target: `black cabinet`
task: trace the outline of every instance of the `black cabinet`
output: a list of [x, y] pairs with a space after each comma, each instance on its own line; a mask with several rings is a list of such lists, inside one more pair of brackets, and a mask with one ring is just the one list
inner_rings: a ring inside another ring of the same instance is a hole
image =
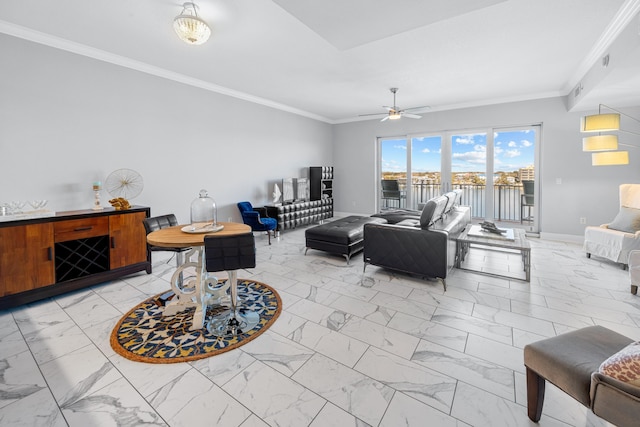
[[278, 224], [276, 230], [281, 231], [320, 222], [325, 219], [333, 217], [333, 198], [324, 198], [326, 199], [303, 202], [295, 202], [290, 204], [270, 205], [265, 206], [268, 217], [276, 219]]
[[310, 199], [312, 200], [333, 199], [333, 188], [334, 168], [330, 166], [318, 166], [316, 167], [310, 167], [309, 177], [310, 183]]

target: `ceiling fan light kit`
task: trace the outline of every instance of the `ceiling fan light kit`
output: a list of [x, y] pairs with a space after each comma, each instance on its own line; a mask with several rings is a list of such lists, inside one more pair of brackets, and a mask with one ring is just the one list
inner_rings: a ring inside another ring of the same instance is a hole
[[398, 88], [390, 88], [390, 90], [393, 94], [393, 107], [386, 106], [382, 106], [389, 111], [386, 113], [382, 113], [364, 114], [359, 116], [371, 116], [383, 114], [387, 114], [380, 120], [383, 122], [387, 120], [397, 120], [404, 117], [409, 118], [416, 119], [420, 119], [422, 116], [408, 112], [411, 110], [417, 110], [430, 108], [426, 106], [420, 107], [415, 107], [407, 109], [401, 109], [396, 106], [396, 93], [398, 90]]
[[192, 2], [184, 2], [181, 14], [174, 19], [173, 26], [174, 30], [180, 39], [189, 44], [198, 45], [205, 43], [209, 38], [211, 34], [211, 30], [207, 23], [198, 16], [197, 11], [197, 5]]

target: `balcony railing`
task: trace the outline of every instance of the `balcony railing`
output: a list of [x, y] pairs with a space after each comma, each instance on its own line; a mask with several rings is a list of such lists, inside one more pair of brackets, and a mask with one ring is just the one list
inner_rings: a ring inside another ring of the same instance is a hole
[[[494, 184], [494, 220], [499, 221], [506, 221], [521, 222], [521, 204], [522, 184]], [[471, 206], [471, 214], [473, 218], [485, 218], [486, 206], [486, 201], [485, 192], [486, 186], [481, 184], [453, 184], [453, 189], [463, 189], [461, 205]], [[411, 194], [412, 206], [408, 206], [409, 209], [416, 209], [430, 199], [441, 194], [441, 187], [439, 183], [413, 183], [411, 186]], [[400, 189], [406, 192], [406, 184], [400, 179]], [[526, 215], [529, 210], [525, 210]]]

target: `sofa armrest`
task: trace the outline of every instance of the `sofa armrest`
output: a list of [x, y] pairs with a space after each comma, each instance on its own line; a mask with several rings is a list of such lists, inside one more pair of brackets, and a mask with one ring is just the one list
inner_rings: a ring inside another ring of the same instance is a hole
[[265, 207], [253, 207], [254, 211], [258, 212], [261, 218], [262, 217], [268, 217], [267, 208]]
[[591, 387], [590, 391], [591, 403], [591, 408], [594, 413], [600, 417], [619, 426], [635, 426], [640, 418], [640, 387], [625, 383], [599, 373], [594, 371], [591, 378]]
[[443, 279], [447, 277], [449, 252], [448, 247], [451, 243], [447, 231], [438, 230], [424, 230], [419, 228], [389, 224], [364, 224], [364, 259], [366, 263], [423, 276]]

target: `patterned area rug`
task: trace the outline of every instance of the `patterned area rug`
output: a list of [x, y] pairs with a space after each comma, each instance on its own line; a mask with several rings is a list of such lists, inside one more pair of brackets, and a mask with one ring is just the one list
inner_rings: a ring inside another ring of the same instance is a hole
[[[110, 340], [112, 348], [119, 354], [130, 360], [151, 363], [171, 363], [186, 362], [216, 355], [243, 345], [255, 338], [268, 329], [280, 314], [282, 307], [281, 299], [274, 289], [261, 282], [238, 279], [238, 294], [243, 306], [260, 314], [260, 320], [255, 327], [232, 338], [222, 338], [211, 335], [206, 328], [190, 332], [194, 308], [190, 308], [171, 316], [163, 316], [162, 297], [168, 293], [159, 294], [144, 301], [127, 313], [118, 323], [112, 332]], [[207, 311], [207, 319], [221, 312], [224, 308], [210, 307]]]

